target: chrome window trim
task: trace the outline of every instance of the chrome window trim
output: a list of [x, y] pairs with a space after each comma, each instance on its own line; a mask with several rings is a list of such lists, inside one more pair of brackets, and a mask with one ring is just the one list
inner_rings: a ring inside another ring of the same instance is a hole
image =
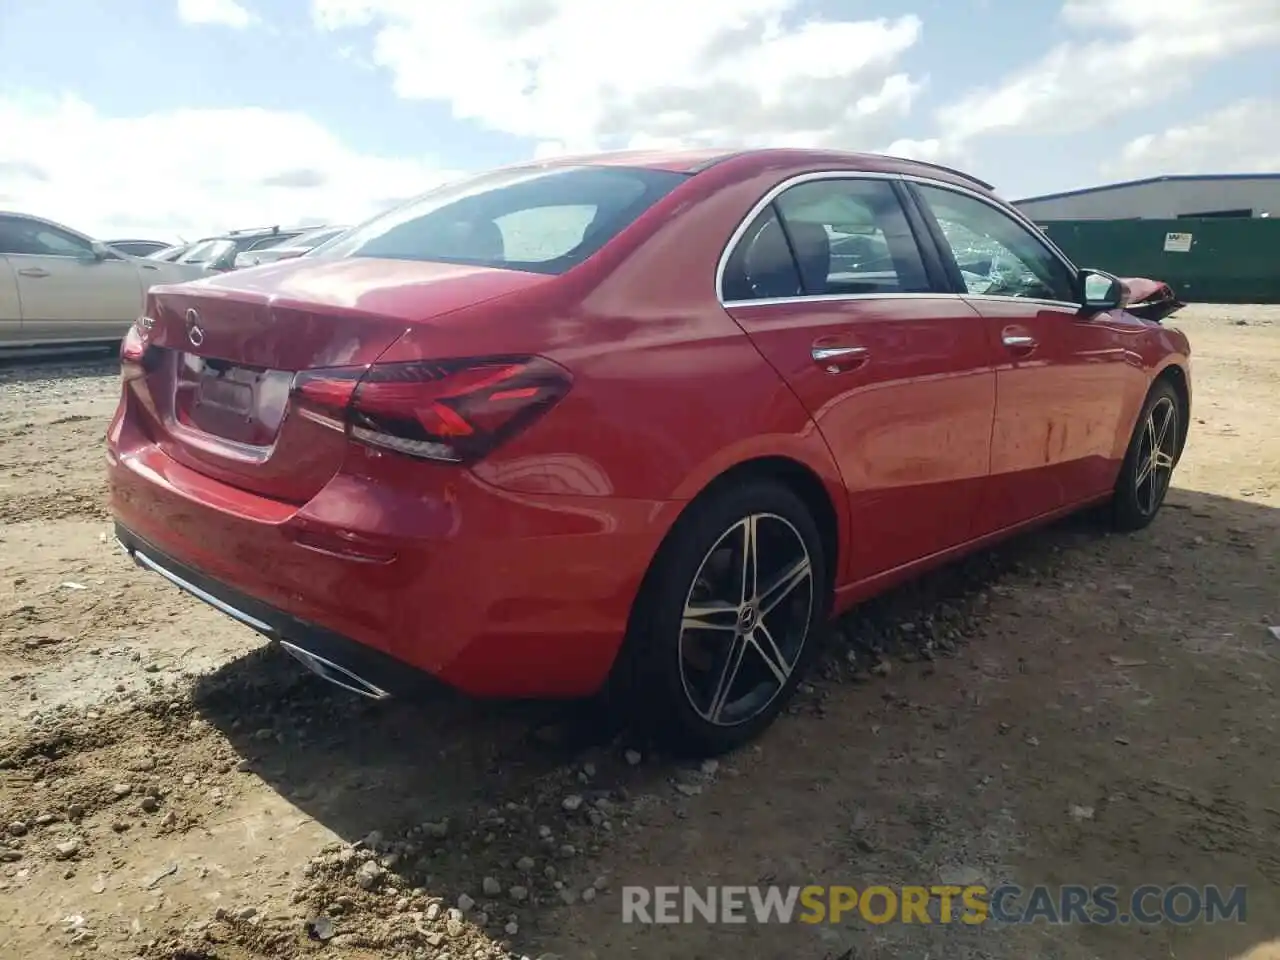
[[41, 254], [7, 253], [0, 250], [0, 256], [12, 258], [21, 258], [40, 259], [44, 260], [51, 259], [64, 260], [79, 263], [83, 263], [88, 258], [74, 256], [66, 254]]
[[958, 294], [962, 299], [1007, 303], [1028, 303], [1051, 307], [1068, 309], [1075, 312], [1079, 312], [1083, 306], [1079, 303], [1049, 299], [1015, 297], [1002, 295], [972, 294]]
[[[826, 170], [797, 174], [777, 184], [754, 204], [732, 233], [718, 260], [714, 282], [717, 300], [722, 307], [800, 302], [911, 298], [950, 296], [964, 297], [973, 295], [950, 292], [822, 295], [744, 300], [725, 300], [723, 293], [723, 280], [729, 259], [749, 227], [760, 213], [789, 188], [805, 183], [828, 180], [880, 180], [916, 183], [953, 191], [980, 201], [1023, 226], [1059, 260], [1072, 276], [1078, 275], [1079, 270], [1050, 239], [1035, 227], [1034, 222], [1015, 208], [1012, 213], [979, 191], [948, 182], [913, 174], [889, 173], [880, 171]], [[1081, 304], [1013, 297], [988, 296], [982, 298], [1002, 302], [1035, 302], [1069, 306], [1078, 310]]]
[[765, 306], [792, 303], [817, 304], [872, 300], [927, 299], [959, 299], [961, 295], [950, 292], [905, 293], [901, 292], [889, 293], [831, 294], [765, 298], [729, 301], [721, 306], [732, 307], [744, 307]]
[[945, 292], [908, 292], [849, 294], [831, 294], [729, 301], [721, 306], [737, 308], [742, 307], [772, 306], [792, 303], [805, 304], [838, 303], [851, 301], [912, 299], [923, 300], [954, 299], [1026, 304], [1080, 311], [1081, 304], [1064, 301], [963, 293]]

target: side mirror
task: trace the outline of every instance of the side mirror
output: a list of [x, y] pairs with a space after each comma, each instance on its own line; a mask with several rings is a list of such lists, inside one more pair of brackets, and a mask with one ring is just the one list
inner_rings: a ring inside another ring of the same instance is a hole
[[91, 241], [92, 260], [99, 261], [118, 258], [117, 254], [107, 245], [99, 241]]
[[1082, 309], [1089, 313], [1103, 312], [1119, 308], [1124, 305], [1127, 292], [1121, 280], [1113, 275], [1100, 270], [1082, 269], [1080, 273], [1080, 288], [1082, 292]]

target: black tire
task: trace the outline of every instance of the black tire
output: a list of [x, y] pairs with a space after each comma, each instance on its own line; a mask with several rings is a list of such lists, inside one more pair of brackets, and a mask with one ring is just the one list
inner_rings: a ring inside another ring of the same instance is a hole
[[[758, 736], [788, 704], [816, 646], [816, 634], [828, 611], [826, 560], [816, 523], [802, 500], [782, 483], [761, 479], [722, 489], [695, 503], [679, 521], [659, 552], [636, 601], [620, 663], [622, 679], [616, 686], [634, 723], [650, 732], [664, 749], [683, 757], [710, 757], [728, 752]], [[795, 586], [774, 601], [740, 603], [737, 612], [723, 611], [698, 622], [716, 622], [716, 627], [685, 628], [686, 601], [710, 610], [713, 577], [731, 594], [738, 591], [728, 583], [739, 561], [732, 552], [752, 518], [760, 551], [757, 564], [762, 588], [783, 582], [783, 572], [796, 573]], [[699, 696], [725, 677], [750, 692], [731, 702]], [[808, 559], [808, 582], [796, 578], [804, 561], [799, 556], [800, 547]], [[758, 618], [746, 608], [763, 609], [777, 603]], [[765, 676], [758, 688], [750, 684], [757, 673]], [[708, 663], [705, 672], [698, 672], [699, 657]], [[736, 653], [738, 667], [726, 669]], [[807, 606], [802, 612], [800, 598], [807, 594]], [[771, 661], [785, 669], [768, 670]], [[739, 717], [732, 711], [743, 703]], [[775, 687], [769, 696], [766, 683]], [[723, 624], [738, 623], [736, 630]]]
[[[1120, 531], [1131, 532], [1145, 528], [1155, 518], [1166, 496], [1181, 448], [1182, 413], [1180, 397], [1171, 384], [1159, 379], [1150, 390], [1136, 423], [1113, 494], [1111, 509], [1113, 526]], [[1158, 469], [1154, 478], [1150, 475], [1152, 440], [1159, 446]]]

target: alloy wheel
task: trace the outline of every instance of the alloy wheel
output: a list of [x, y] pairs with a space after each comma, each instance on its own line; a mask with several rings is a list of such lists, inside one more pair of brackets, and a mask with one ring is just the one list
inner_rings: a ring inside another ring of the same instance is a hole
[[1160, 505], [1170, 485], [1177, 447], [1177, 412], [1173, 400], [1161, 396], [1148, 413], [1139, 443], [1137, 465], [1135, 473], [1135, 497], [1138, 508], [1144, 517], [1152, 517]]
[[773, 513], [759, 513], [746, 516], [723, 533], [703, 559], [685, 601], [679, 640], [680, 677], [690, 706], [706, 722], [723, 728], [745, 723], [762, 714], [787, 685], [798, 664], [806, 641], [815, 597], [812, 561], [802, 536], [789, 521]]

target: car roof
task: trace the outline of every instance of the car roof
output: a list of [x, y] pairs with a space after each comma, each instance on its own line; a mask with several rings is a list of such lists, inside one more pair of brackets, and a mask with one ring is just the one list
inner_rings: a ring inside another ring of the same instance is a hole
[[736, 172], [746, 175], [762, 172], [770, 167], [785, 168], [797, 173], [806, 170], [844, 170], [909, 174], [956, 183], [990, 192], [995, 189], [992, 185], [968, 173], [939, 164], [879, 154], [802, 148], [707, 149], [649, 149], [573, 155], [518, 166], [628, 166], [682, 173], [695, 174], [714, 166], [732, 166]]

